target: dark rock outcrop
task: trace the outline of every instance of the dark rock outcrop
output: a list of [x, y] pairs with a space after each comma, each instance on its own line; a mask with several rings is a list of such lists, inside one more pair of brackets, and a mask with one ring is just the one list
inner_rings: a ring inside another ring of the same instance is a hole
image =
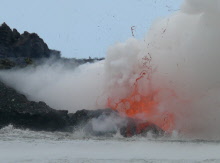
[[39, 64], [43, 61], [41, 59], [53, 58], [55, 62], [56, 61], [65, 62], [66, 65], [72, 66], [72, 65], [76, 66], [87, 63], [92, 63], [98, 61], [105, 59], [103, 58], [93, 58], [89, 57], [88, 59], [84, 58], [85, 59], [79, 59], [73, 58], [69, 59], [61, 57], [61, 52], [56, 50], [52, 50], [48, 48], [47, 44], [35, 33], [30, 33], [26, 31], [22, 34], [19, 33], [16, 29], [12, 29], [5, 23], [3, 23], [0, 27], [0, 70], [3, 69], [9, 69], [15, 67], [23, 68], [31, 64]]
[[19, 58], [17, 57], [30, 58], [47, 58], [51, 56], [61, 57], [60, 56], [60, 52], [58, 51], [49, 49], [46, 43], [35, 33], [30, 33], [26, 31], [22, 34], [21, 34], [15, 29], [11, 30], [9, 26], [5, 23], [3, 23], [0, 27], [0, 58], [7, 58], [12, 57]]
[[[79, 129], [83, 129], [89, 134], [98, 136], [115, 134], [119, 130], [123, 136], [127, 137], [132, 136], [138, 134], [145, 134], [150, 131], [156, 135], [156, 136], [161, 135], [164, 133], [160, 128], [153, 124], [149, 123], [144, 123], [145, 127], [140, 130], [138, 126], [143, 123], [133, 119], [125, 117], [121, 117], [117, 112], [111, 109], [93, 110], [81, 110], [74, 113], [69, 113], [65, 110], [56, 110], [51, 108], [43, 102], [36, 102], [30, 101], [23, 95], [17, 92], [13, 89], [0, 82], [0, 128], [11, 124], [16, 127], [20, 128], [36, 130], [51, 131], [73, 131]], [[110, 125], [105, 120], [110, 118], [113, 123], [111, 128], [108, 127]], [[102, 129], [106, 122], [107, 127], [105, 127], [101, 130], [97, 125], [102, 124]]]
[[58, 111], [53, 109], [48, 106], [43, 102], [36, 102], [28, 101], [26, 97], [22, 94], [18, 93], [13, 89], [8, 87], [2, 83], [0, 81], [0, 127], [2, 127], [9, 124], [13, 124], [16, 127], [24, 128], [28, 128], [36, 130], [46, 130], [50, 131], [61, 130], [66, 127], [68, 123], [67, 120], [68, 114], [67, 116], [67, 111]]

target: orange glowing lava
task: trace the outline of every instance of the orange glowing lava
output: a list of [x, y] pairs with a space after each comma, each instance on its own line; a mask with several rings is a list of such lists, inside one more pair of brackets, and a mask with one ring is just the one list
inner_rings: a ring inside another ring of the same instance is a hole
[[146, 72], [142, 72], [139, 78], [137, 78], [133, 86], [132, 91], [126, 98], [121, 99], [116, 103], [114, 102], [115, 98], [108, 98], [108, 107], [112, 108], [112, 109], [116, 110], [123, 115], [136, 119], [143, 121], [143, 123], [140, 123], [137, 127], [137, 133], [138, 133], [151, 123], [155, 124], [156, 125], [165, 131], [168, 132], [172, 131], [174, 126], [174, 115], [170, 113], [162, 111], [160, 111], [158, 107], [159, 105], [159, 101], [157, 101], [155, 97], [157, 96], [160, 91], [159, 89], [150, 91], [151, 92], [146, 95], [144, 95], [139, 92], [139, 81], [142, 80], [150, 80], [143, 77], [146, 75]]

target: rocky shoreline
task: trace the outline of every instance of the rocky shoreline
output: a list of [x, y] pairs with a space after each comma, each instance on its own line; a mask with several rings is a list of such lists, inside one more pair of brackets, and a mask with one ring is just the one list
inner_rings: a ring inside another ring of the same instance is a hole
[[[116, 134], [119, 130], [122, 136], [129, 137], [138, 134], [145, 134], [150, 131], [157, 136], [163, 135], [164, 131], [152, 123], [146, 122], [142, 122], [126, 117], [121, 116], [119, 113], [111, 109], [91, 110], [80, 110], [75, 113], [70, 113], [66, 110], [56, 110], [50, 107], [44, 102], [39, 102], [29, 101], [25, 96], [1, 81], [0, 78], [0, 128], [4, 127], [10, 124], [18, 128], [29, 129], [39, 131], [55, 131], [72, 132], [75, 130], [82, 129], [89, 134], [97, 136]], [[61, 52], [54, 50], [50, 50], [47, 45], [37, 34], [25, 32], [21, 34], [15, 29], [11, 30], [4, 22], [0, 27], [0, 69], [10, 69], [15, 67], [19, 68], [26, 67], [31, 64], [35, 64], [40, 62], [42, 58], [47, 58], [52, 57], [69, 64], [79, 65], [88, 62], [94, 62], [98, 60], [102, 60], [104, 58], [74, 59], [66, 59], [61, 57]], [[111, 118], [112, 127], [104, 127], [106, 119]], [[96, 125], [100, 125], [101, 122], [103, 128], [100, 130]], [[145, 128], [138, 128], [141, 124]]]
[[[58, 131], [71, 132], [78, 129], [82, 129], [89, 134], [96, 135], [95, 136], [116, 134], [117, 131], [121, 131], [120, 132], [124, 137], [136, 135], [137, 126], [137, 122], [134, 120], [126, 117], [122, 117], [115, 111], [111, 109], [91, 110], [81, 110], [74, 113], [70, 113], [66, 110], [56, 110], [49, 107], [46, 103], [42, 102], [36, 102], [30, 101], [23, 95], [19, 93], [15, 90], [5, 85], [4, 83], [0, 82], [0, 128], [4, 127], [10, 124], [18, 128], [29, 129], [39, 131]], [[114, 130], [110, 129], [102, 130], [96, 130], [91, 122], [95, 120], [105, 121], [105, 118], [109, 118], [116, 119], [122, 123], [114, 123]], [[150, 131], [157, 135], [162, 135], [163, 131], [155, 125], [149, 123], [149, 124], [142, 132], [137, 134], [142, 134], [146, 133]]]

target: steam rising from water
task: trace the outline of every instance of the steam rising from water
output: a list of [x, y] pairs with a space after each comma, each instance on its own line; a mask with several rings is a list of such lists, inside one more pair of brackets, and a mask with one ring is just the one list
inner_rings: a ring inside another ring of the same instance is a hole
[[[220, 31], [219, 33], [220, 25], [219, 19], [220, 13], [220, 2], [217, 0], [185, 0], [181, 10], [166, 18], [154, 22], [146, 37], [142, 40], [130, 39], [123, 43], [119, 43], [109, 48], [105, 61], [92, 64], [83, 65], [75, 69], [67, 69], [61, 65], [63, 64], [45, 65], [38, 68], [0, 72], [1, 79], [25, 94], [32, 100], [42, 100], [54, 108], [67, 109], [74, 112], [79, 109], [92, 109], [105, 107], [107, 97], [115, 97], [116, 99], [124, 98], [130, 92], [135, 81], [141, 72], [146, 69], [143, 57], [153, 57], [150, 63], [153, 73], [151, 77], [151, 88], [149, 88], [149, 83], [141, 83], [141, 92], [146, 93], [153, 89], [164, 89], [158, 95], [157, 100], [160, 101], [159, 109], [171, 112], [175, 115], [176, 119], [175, 129], [181, 132], [186, 136], [191, 136], [195, 138], [214, 139], [220, 139], [220, 73], [219, 69], [220, 53]], [[165, 90], [171, 90], [176, 93], [174, 97], [170, 92]]]

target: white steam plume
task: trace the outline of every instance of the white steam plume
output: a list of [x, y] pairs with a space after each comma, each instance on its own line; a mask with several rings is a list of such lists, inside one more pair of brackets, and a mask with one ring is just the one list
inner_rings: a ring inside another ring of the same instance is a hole
[[[220, 2], [217, 0], [185, 0], [180, 10], [169, 17], [154, 22], [146, 37], [142, 40], [130, 39], [124, 43], [119, 43], [109, 48], [105, 61], [93, 64], [83, 65], [74, 70], [67, 70], [61, 67], [48, 67], [47, 65], [29, 70], [21, 70], [2, 72], [0, 74], [1, 79], [25, 94], [29, 95], [29, 98], [33, 100], [43, 100], [52, 107], [74, 111], [81, 108], [91, 109], [105, 107], [107, 97], [113, 97], [117, 100], [124, 98], [132, 91], [132, 87], [139, 74], [145, 69], [144, 65], [143, 58], [147, 56], [152, 58], [150, 63], [153, 71], [151, 83], [151, 88], [149, 88], [149, 83], [141, 83], [142, 91], [147, 94], [152, 89], [163, 89], [175, 91], [175, 97], [171, 96], [169, 92], [161, 91], [156, 99], [160, 102], [159, 110], [172, 112], [176, 118], [175, 129], [182, 132], [186, 136], [194, 138], [209, 139], [220, 139], [220, 68], [219, 64], [220, 58], [220, 31], [220, 23], [219, 19], [220, 13]], [[99, 107], [95, 105], [100, 103]]]
[[[160, 103], [160, 109], [171, 112], [175, 114], [176, 120], [175, 128], [186, 135], [195, 138], [216, 139], [220, 138], [220, 87], [220, 68], [219, 64], [220, 60], [220, 31], [219, 33], [220, 25], [219, 19], [220, 13], [220, 2], [217, 0], [210, 1], [204, 0], [186, 0], [182, 6], [181, 10], [166, 18], [155, 22], [151, 28], [143, 41], [129, 40], [123, 44], [118, 44], [111, 48], [106, 58], [106, 68], [109, 76], [107, 81], [111, 80], [109, 94], [119, 99], [126, 96], [130, 90], [137, 76], [143, 69], [142, 63], [144, 56], [152, 56], [151, 64], [156, 71], [152, 76], [152, 89], [166, 89], [175, 91], [176, 97], [170, 96], [168, 92], [163, 91], [158, 95], [157, 99]], [[141, 85], [145, 91], [148, 84], [145, 83]], [[118, 90], [112, 90], [115, 86]]]
[[72, 112], [83, 109], [92, 109], [103, 108], [102, 102], [97, 103], [97, 99], [101, 94], [103, 88], [102, 84], [103, 78], [103, 61], [92, 64], [85, 64], [80, 66], [76, 68], [74, 66], [66, 66], [64, 62], [55, 61], [52, 64], [50, 60], [42, 65], [35, 67], [29, 67], [22, 69], [3, 71], [0, 72], [0, 77], [4, 82], [13, 87], [23, 94], [27, 95], [28, 99], [35, 101], [44, 101], [50, 106], [56, 109], [66, 109]]

